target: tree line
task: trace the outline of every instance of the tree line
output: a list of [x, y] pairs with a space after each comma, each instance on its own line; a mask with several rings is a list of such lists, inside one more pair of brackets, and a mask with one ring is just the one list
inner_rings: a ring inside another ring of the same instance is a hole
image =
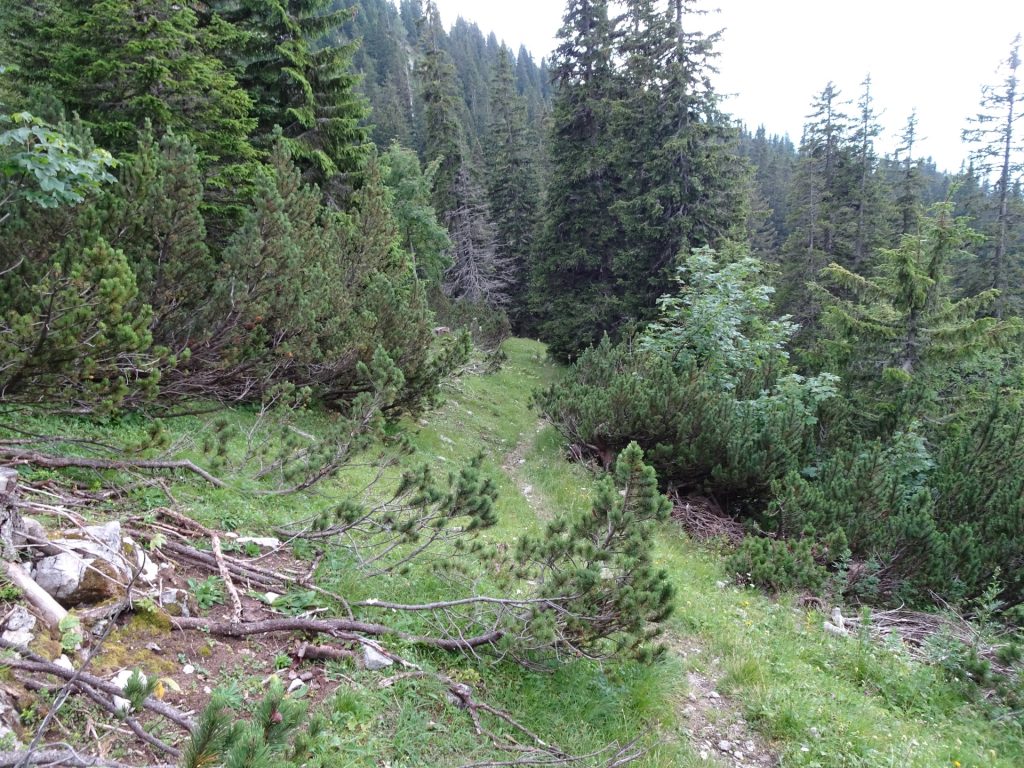
[[709, 496], [767, 536], [745, 544], [736, 562], [771, 583], [816, 583], [843, 573], [843, 590], [884, 600], [968, 599], [997, 582], [1007, 600], [1021, 601], [1022, 462], [1019, 341], [1024, 204], [1016, 41], [964, 133], [972, 156], [958, 175], [943, 174], [918, 153], [919, 126], [911, 113], [894, 155], [877, 154], [878, 120], [869, 77], [851, 104], [831, 82], [814, 98], [800, 143], [735, 125], [713, 87], [718, 34], [706, 33], [690, 0], [569, 0], [555, 53], [538, 63], [461, 19], [447, 30], [431, 0], [211, 0], [207, 2], [37, 0], [3, 3], [0, 16], [3, 194], [0, 200], [0, 391], [5, 400], [69, 404], [81, 412], [136, 406], [153, 398], [325, 403], [344, 409], [370, 402], [385, 415], [423, 407], [468, 353], [463, 336], [434, 337], [435, 326], [466, 327], [480, 340], [513, 331], [541, 337], [556, 358], [574, 363], [566, 380], [538, 396], [539, 407], [577, 447], [607, 464], [633, 440], [643, 446], [665, 486]]

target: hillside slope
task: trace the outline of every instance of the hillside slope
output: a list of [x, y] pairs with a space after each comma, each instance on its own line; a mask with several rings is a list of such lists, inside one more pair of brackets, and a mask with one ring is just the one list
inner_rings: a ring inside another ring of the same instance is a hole
[[[529, 729], [573, 755], [588, 755], [612, 742], [627, 743], [638, 737], [647, 754], [635, 764], [650, 766], [942, 766], [1010, 768], [1024, 764], [1024, 739], [1019, 722], [986, 720], [983, 704], [969, 700], [970, 687], [960, 685], [938, 667], [920, 665], [895, 645], [884, 647], [856, 637], [836, 638], [822, 631], [822, 614], [730, 584], [719, 553], [693, 544], [670, 522], [661, 529], [657, 563], [668, 570], [677, 590], [676, 609], [665, 629], [666, 657], [652, 666], [570, 660], [540, 672], [487, 658], [425, 650], [401, 641], [393, 645], [410, 663], [473, 687], [486, 701], [511, 713]], [[93, 663], [98, 673], [141, 667], [177, 682], [182, 706], [198, 707], [211, 689], [227, 686], [243, 702], [255, 702], [272, 673], [307, 676], [311, 705], [327, 716], [329, 735], [315, 766], [422, 766], [507, 765], [515, 756], [493, 750], [476, 732], [471, 718], [430, 680], [390, 678], [340, 659], [320, 668], [296, 658], [294, 638], [229, 641], [203, 636], [182, 642], [180, 635], [129, 620]], [[528, 405], [532, 390], [559, 375], [539, 343], [510, 339], [505, 366], [498, 373], [468, 376], [450, 385], [444, 405], [413, 423], [408, 467], [426, 461], [440, 474], [483, 453], [482, 472], [497, 484], [499, 523], [484, 536], [497, 546], [561, 513], [587, 510], [595, 478], [585, 467], [567, 462], [559, 434], [539, 421]], [[258, 496], [244, 480], [227, 475], [228, 489], [212, 489], [190, 476], [179, 476], [169, 491], [184, 510], [211, 528], [267, 535], [273, 527], [309, 516], [328, 495], [363, 488], [376, 471], [365, 465], [343, 471], [329, 492], [283, 497]], [[375, 579], [363, 579], [344, 549], [297, 546], [291, 556], [300, 563], [312, 560], [318, 586], [354, 601], [421, 602], [460, 596], [436, 569], [420, 567]], [[180, 457], [205, 458], [195, 447], [217, 418], [251, 429], [260, 416], [245, 410], [169, 421]], [[65, 432], [92, 439], [138, 440], [145, 432], [145, 421], [129, 419], [113, 424], [62, 423]], [[327, 427], [323, 415], [309, 414], [297, 428], [313, 432]], [[51, 416], [24, 420], [21, 429], [42, 432], [53, 425]], [[132, 503], [153, 504], [152, 491], [140, 491]], [[147, 649], [155, 642], [164, 647], [158, 660]], [[26, 471], [26, 479], [53, 474]], [[580, 764], [604, 765], [601, 757]]]

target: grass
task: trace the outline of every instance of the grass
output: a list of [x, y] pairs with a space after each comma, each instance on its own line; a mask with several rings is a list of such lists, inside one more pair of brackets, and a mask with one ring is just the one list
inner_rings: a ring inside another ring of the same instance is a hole
[[[610, 742], [644, 735], [657, 743], [638, 765], [650, 768], [707, 765], [690, 748], [684, 710], [688, 669], [708, 674], [780, 754], [783, 766], [834, 767], [1007, 768], [1024, 765], [1024, 737], [1020, 722], [994, 722], [938, 669], [914, 662], [897, 649], [824, 634], [819, 614], [796, 608], [788, 598], [771, 600], [750, 589], [719, 585], [727, 579], [720, 554], [694, 544], [669, 524], [660, 534], [657, 563], [669, 571], [677, 590], [677, 610], [666, 626], [671, 653], [655, 666], [571, 661], [544, 675], [518, 666], [393, 645], [406, 658], [475, 686], [481, 697], [514, 713], [524, 724], [572, 753], [588, 753]], [[467, 377], [453, 385], [441, 407], [408, 424], [413, 451], [404, 464], [428, 462], [439, 472], [456, 469], [479, 452], [485, 455], [484, 471], [497, 482], [499, 524], [485, 535], [494, 542], [508, 542], [540, 525], [537, 515], [585, 511], [595, 476], [565, 460], [561, 437], [550, 427], [537, 432], [537, 416], [527, 407], [533, 390], [560, 375], [537, 342], [510, 340], [506, 366], [497, 374]], [[447, 702], [437, 683], [411, 679], [380, 690], [378, 674], [334, 665], [341, 686], [324, 709], [331, 725], [325, 766], [450, 766], [494, 756], [477, 737], [465, 713]], [[206, 524], [260, 534], [274, 525], [310, 516], [329, 501], [318, 494], [270, 498], [252, 494], [246, 480], [228, 473], [232, 489], [212, 489], [191, 476], [179, 475], [172, 491], [190, 513]], [[453, 596], [450, 584], [428, 568], [366, 581], [343, 550], [331, 550], [318, 571], [323, 585], [355, 600], [371, 598], [417, 601]], [[149, 425], [144, 417], [132, 416], [101, 423], [62, 420], [30, 413], [18, 415], [18, 429], [39, 433], [60, 433], [117, 443], [142, 441]], [[167, 422], [181, 455], [203, 463], [207, 457], [197, 447], [211, 431], [212, 416], [193, 416]], [[355, 494], [373, 477], [371, 466], [343, 471], [329, 491]], [[253, 410], [239, 409], [223, 414], [238, 431], [250, 428], [257, 417]], [[322, 427], [325, 416], [309, 412], [298, 426], [313, 433]], [[511, 476], [502, 466], [519, 445], [524, 461]], [[136, 500], [141, 507], [163, 502], [151, 490], [139, 489]], [[96, 472], [75, 473], [83, 483], [100, 483]], [[524, 482], [534, 487], [530, 500], [519, 489]], [[415, 626], [413, 618], [392, 617], [395, 622]]]

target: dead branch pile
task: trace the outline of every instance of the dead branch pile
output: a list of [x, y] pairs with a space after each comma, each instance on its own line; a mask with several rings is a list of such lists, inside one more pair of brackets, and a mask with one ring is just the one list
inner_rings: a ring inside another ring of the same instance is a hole
[[697, 496], [682, 496], [676, 491], [669, 495], [673, 506], [671, 516], [692, 539], [701, 542], [716, 540], [724, 540], [735, 546], [741, 542], [745, 534], [743, 526], [739, 521], [726, 515], [719, 506], [709, 499]]

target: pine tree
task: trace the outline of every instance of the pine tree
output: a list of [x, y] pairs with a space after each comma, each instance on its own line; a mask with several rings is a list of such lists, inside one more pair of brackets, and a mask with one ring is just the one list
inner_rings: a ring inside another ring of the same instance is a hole
[[106, 196], [100, 215], [104, 236], [115, 246], [123, 250], [134, 270], [141, 297], [152, 309], [152, 331], [157, 342], [180, 354], [206, 335], [202, 320], [206, 315], [210, 291], [217, 278], [215, 260], [209, 249], [202, 208], [204, 193], [197, 154], [189, 139], [168, 133], [159, 141], [148, 130], [141, 135], [136, 151], [121, 167], [119, 185]]

